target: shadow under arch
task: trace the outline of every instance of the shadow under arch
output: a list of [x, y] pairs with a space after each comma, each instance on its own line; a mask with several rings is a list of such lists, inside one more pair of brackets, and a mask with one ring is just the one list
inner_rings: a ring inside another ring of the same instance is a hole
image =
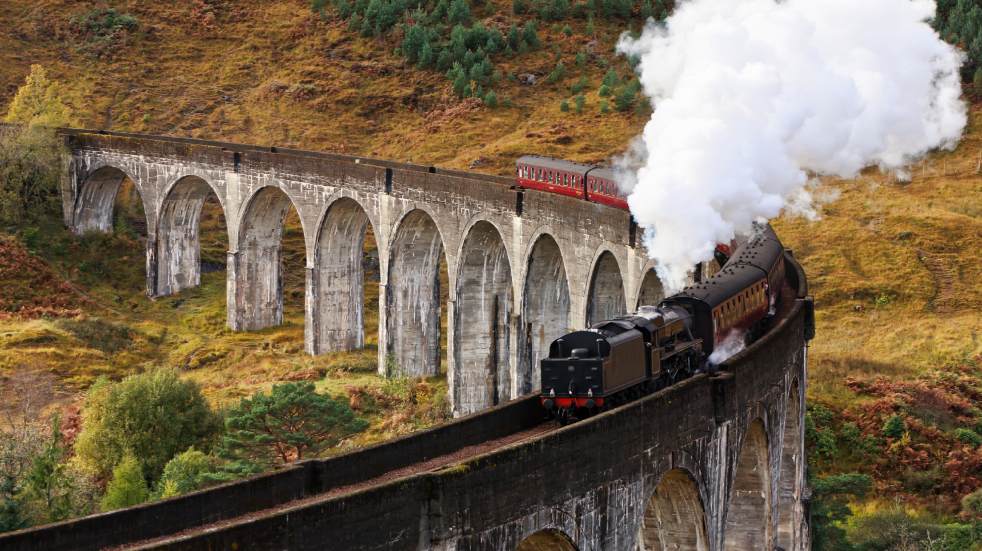
[[601, 321], [608, 320], [626, 313], [627, 311], [624, 284], [619, 265], [614, 255], [609, 251], [603, 251], [596, 260], [592, 269], [587, 298], [586, 322], [589, 327]]
[[452, 390], [454, 413], [460, 415], [472, 413], [511, 399], [510, 348], [510, 321], [513, 309], [512, 273], [504, 240], [496, 227], [488, 221], [478, 221], [470, 229], [464, 239], [461, 249], [455, 294], [456, 313], [454, 327], [454, 386]]
[[556, 529], [543, 529], [532, 534], [521, 541], [516, 548], [516, 551], [577, 551], [577, 548], [571, 539], [563, 531]]
[[[408, 376], [439, 376], [441, 367], [441, 288], [440, 275], [441, 263], [445, 264], [443, 239], [433, 218], [422, 209], [413, 209], [402, 218], [396, 228], [390, 245], [386, 291], [386, 340], [388, 357], [385, 368], [387, 373]], [[389, 366], [389, 357], [395, 365]]]
[[665, 297], [665, 291], [661, 282], [654, 269], [647, 269], [643, 277], [641, 285], [638, 293], [638, 302], [636, 306], [638, 309], [642, 306], [657, 306]]
[[377, 235], [365, 209], [358, 201], [349, 197], [341, 197], [329, 205], [322, 220], [316, 237], [313, 282], [314, 287], [309, 294], [314, 303], [308, 310], [313, 319], [308, 319], [308, 328], [313, 334], [310, 353], [315, 354], [358, 349], [365, 346], [365, 279], [364, 252], [366, 238], [370, 232], [373, 237]]
[[538, 237], [529, 253], [523, 290], [522, 311], [522, 323], [519, 336], [519, 395], [526, 394], [539, 388], [541, 382], [538, 376], [539, 360], [547, 355], [551, 342], [568, 330], [571, 304], [569, 287], [565, 266], [558, 243], [551, 235], [544, 233]]
[[729, 551], [767, 549], [771, 542], [770, 513], [770, 474], [768, 458], [767, 437], [763, 422], [757, 418], [750, 425], [745, 435], [741, 446], [726, 514], [724, 550]]
[[120, 168], [107, 165], [94, 170], [82, 181], [77, 192], [72, 217], [72, 231], [79, 235], [90, 232], [113, 233], [114, 207], [118, 195], [125, 181], [131, 183], [140, 200], [144, 215], [143, 223], [148, 227], [150, 226], [150, 215], [152, 211], [148, 206], [136, 181]]
[[705, 511], [696, 482], [687, 470], [676, 468], [666, 473], [660, 481], [646, 507], [638, 535], [638, 551], [708, 551], [710, 547], [706, 525]]
[[283, 324], [284, 295], [282, 246], [285, 222], [290, 211], [299, 212], [292, 200], [283, 190], [274, 186], [266, 186], [257, 190], [250, 198], [241, 217], [235, 269], [230, 271], [229, 277], [235, 277], [234, 300], [229, 309], [229, 325], [234, 330], [256, 330]]
[[206, 204], [217, 204], [217, 208], [209, 208], [217, 211], [226, 234], [226, 251], [228, 240], [227, 215], [216, 191], [207, 181], [197, 176], [186, 176], [177, 180], [168, 190], [160, 206], [157, 231], [157, 276], [154, 294], [158, 296], [169, 295], [200, 284], [202, 267], [201, 256], [201, 220]]
[[799, 497], [800, 492], [798, 475], [799, 463], [801, 459], [803, 434], [801, 423], [801, 406], [797, 379], [792, 384], [788, 399], [782, 444], [782, 453], [779, 484], [778, 489], [778, 520], [777, 543], [779, 547], [789, 550], [794, 548], [796, 536], [796, 506], [800, 502]]

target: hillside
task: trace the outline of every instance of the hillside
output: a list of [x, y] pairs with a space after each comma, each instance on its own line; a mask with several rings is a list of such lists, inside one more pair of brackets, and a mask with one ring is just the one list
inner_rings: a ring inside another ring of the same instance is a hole
[[[79, 126], [335, 151], [507, 174], [517, 154], [532, 153], [596, 162], [621, 153], [649, 118], [645, 107], [621, 112], [598, 95], [600, 83], [611, 66], [624, 82], [631, 73], [627, 61], [612, 52], [619, 33], [640, 20], [567, 18], [538, 27], [542, 48], [493, 59], [502, 76], [494, 88], [504, 105], [489, 108], [476, 98], [458, 100], [444, 74], [411, 66], [397, 53], [402, 31], [365, 39], [328, 7], [323, 18], [302, 1], [184, 0], [175, 3], [113, 2], [114, 8], [137, 19], [136, 29], [96, 38], [79, 30], [76, 19], [104, 3], [49, 0], [9, 0], [0, 17], [0, 103], [6, 104], [36, 62], [64, 85]], [[805, 267], [817, 307], [818, 334], [809, 351], [809, 442], [812, 473], [816, 476], [855, 471], [873, 475], [875, 490], [864, 509], [870, 516], [900, 503], [926, 515], [955, 518], [962, 497], [982, 486], [982, 283], [982, 105], [975, 104], [966, 136], [956, 151], [933, 154], [912, 168], [909, 182], [870, 169], [854, 180], [825, 180], [819, 221], [785, 218], [774, 222], [779, 235]], [[31, 304], [24, 314], [0, 316], [0, 376], [13, 379], [35, 371], [56, 382], [53, 403], [68, 404], [101, 373], [115, 378], [151, 365], [175, 365], [202, 384], [211, 400], [222, 405], [279, 380], [310, 378], [323, 388], [375, 404], [373, 429], [360, 444], [439, 421], [445, 382], [381, 382], [374, 374], [375, 350], [313, 358], [302, 355], [302, 258], [295, 234], [288, 237], [286, 326], [240, 335], [224, 330], [224, 271], [206, 273], [201, 288], [152, 302], [142, 295], [143, 261], [138, 229], [107, 238], [74, 239], [52, 222], [0, 242], [0, 304]], [[510, 3], [491, 1], [473, 9], [474, 18], [502, 31], [533, 16], [513, 16]], [[560, 110], [581, 76], [587, 80], [583, 113]], [[211, 218], [204, 237], [221, 263], [223, 221]], [[27, 274], [44, 273], [45, 286], [28, 284]], [[559, 59], [566, 74], [547, 82]], [[526, 73], [537, 76], [534, 86], [520, 83]], [[365, 304], [377, 306], [370, 289]], [[365, 317], [370, 328], [378, 312]]]

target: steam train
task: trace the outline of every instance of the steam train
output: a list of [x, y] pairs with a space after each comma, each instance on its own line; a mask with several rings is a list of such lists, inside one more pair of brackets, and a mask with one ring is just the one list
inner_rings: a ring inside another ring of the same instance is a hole
[[589, 416], [668, 386], [701, 370], [713, 368], [721, 359], [712, 354], [735, 345], [740, 346], [759, 337], [776, 311], [785, 279], [784, 248], [771, 227], [764, 225], [758, 227], [754, 235], [723, 262], [719, 273], [665, 299], [657, 306], [642, 306], [637, 313], [601, 322], [586, 330], [572, 332], [551, 342], [548, 357], [541, 360], [541, 405], [562, 423]]

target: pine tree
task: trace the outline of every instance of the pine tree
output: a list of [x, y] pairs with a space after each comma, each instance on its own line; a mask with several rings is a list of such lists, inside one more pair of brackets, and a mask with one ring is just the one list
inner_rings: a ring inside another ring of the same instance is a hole
[[126, 454], [112, 472], [112, 478], [107, 487], [106, 493], [101, 502], [101, 508], [106, 511], [132, 506], [145, 502], [149, 498], [149, 493], [142, 469], [137, 459], [130, 454]]
[[555, 83], [559, 81], [564, 78], [565, 74], [565, 68], [563, 63], [559, 61], [552, 71], [547, 77], [547, 82], [551, 83]]
[[414, 24], [408, 30], [405, 35], [401, 46], [403, 54], [410, 63], [416, 63], [419, 58], [421, 50], [424, 44], [428, 44], [426, 33], [422, 27]]
[[493, 108], [497, 106], [498, 102], [497, 97], [493, 90], [489, 90], [485, 96], [483, 101], [488, 107]]
[[619, 84], [619, 80], [618, 76], [616, 72], [613, 68], [610, 68], [602, 79], [602, 83], [609, 88], [614, 88]]
[[449, 24], [468, 24], [471, 19], [470, 9], [467, 0], [453, 0], [450, 5], [447, 17]]
[[435, 56], [432, 47], [428, 41], [424, 42], [419, 54], [418, 65], [421, 68], [428, 68], [433, 65]]
[[524, 41], [530, 49], [538, 48], [541, 44], [538, 37], [535, 20], [530, 20], [525, 25], [523, 29], [522, 36]]
[[609, 105], [606, 99], [604, 99], [600, 101], [600, 112], [605, 114], [609, 112]]
[[592, 13], [588, 19], [587, 26], [586, 24], [585, 32], [587, 36], [592, 37], [595, 35], [595, 27], [593, 18]]
[[601, 97], [608, 97], [610, 94], [610, 87], [605, 84], [603, 84], [599, 87], [598, 94]]
[[525, 15], [528, 11], [528, 4], [527, 0], [512, 0], [512, 6], [513, 14], [518, 15]]
[[517, 50], [519, 48], [522, 38], [517, 26], [513, 23], [510, 27], [507, 36], [507, 43], [509, 47], [513, 50]]
[[347, 403], [316, 392], [312, 382], [291, 382], [272, 386], [270, 393], [260, 392], [240, 401], [239, 405], [228, 412], [226, 419], [226, 432], [220, 448], [222, 457], [268, 467], [278, 464], [284, 464], [317, 455], [324, 450], [335, 445], [343, 438], [366, 428], [368, 423], [356, 416]]
[[437, 70], [444, 71], [449, 70], [453, 63], [453, 56], [448, 48], [442, 48], [437, 58], [437, 64], [436, 66]]
[[633, 85], [629, 84], [622, 89], [615, 97], [615, 108], [619, 111], [628, 111], [634, 103], [637, 90]]
[[565, 112], [564, 113], [569, 111], [569, 105], [567, 100], [563, 100], [560, 105], [560, 108], [561, 112]]
[[578, 114], [582, 113], [584, 108], [585, 102], [585, 98], [582, 94], [578, 94], [580, 95], [575, 96], [574, 100], [575, 108], [575, 112]]

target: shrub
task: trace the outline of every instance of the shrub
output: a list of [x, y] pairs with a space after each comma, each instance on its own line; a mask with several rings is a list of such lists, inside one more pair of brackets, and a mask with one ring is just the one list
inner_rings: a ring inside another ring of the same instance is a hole
[[471, 18], [470, 9], [467, 0], [453, 0], [450, 4], [447, 15], [448, 24], [466, 24], [470, 22]]
[[576, 54], [575, 59], [575, 63], [577, 67], [582, 68], [586, 65], [587, 59], [585, 52], [581, 51]]
[[969, 516], [982, 517], [982, 488], [980, 488], [964, 496], [961, 501], [962, 511]]
[[637, 93], [637, 89], [635, 85], [636, 81], [635, 81], [623, 88], [615, 97], [615, 106], [618, 111], [628, 111], [633, 106]]
[[316, 455], [335, 445], [343, 438], [367, 428], [368, 424], [353, 413], [346, 400], [335, 400], [329, 396], [316, 393], [312, 382], [275, 384], [268, 394], [261, 391], [242, 401], [228, 413], [226, 420], [226, 433], [221, 444], [221, 454], [224, 458], [265, 467], [287, 463]]
[[563, 100], [560, 105], [560, 110], [565, 113], [569, 111], [569, 105], [567, 100]]
[[221, 429], [221, 419], [209, 407], [196, 383], [180, 379], [175, 370], [158, 369], [128, 377], [117, 383], [101, 380], [91, 387], [87, 394], [82, 414], [83, 426], [75, 445], [76, 456], [97, 475], [104, 476], [129, 452], [140, 464], [141, 470], [152, 483], [159, 477], [166, 463], [176, 454], [193, 446], [208, 450]]
[[907, 429], [906, 424], [902, 416], [895, 414], [887, 419], [883, 427], [882, 432], [885, 437], [892, 438], [898, 438], [902, 436]]
[[609, 111], [609, 105], [606, 99], [604, 99], [600, 101], [600, 112], [604, 114], [608, 113]]
[[512, 5], [512, 10], [515, 15], [523, 15], [527, 13], [529, 8], [527, 0], [513, 0]]
[[955, 437], [961, 442], [976, 447], [982, 444], [982, 437], [972, 429], [964, 428], [957, 428], [954, 432]]
[[564, 64], [560, 60], [557, 64], [547, 77], [547, 82], [551, 83], [555, 83], [564, 78], [565, 74], [565, 68]]
[[203, 487], [210, 481], [210, 475], [218, 468], [219, 460], [192, 447], [187, 450], [173, 457], [165, 466], [153, 497], [163, 499], [180, 495], [194, 491]]
[[489, 107], [493, 108], [497, 106], [498, 102], [497, 97], [493, 90], [489, 90], [483, 99], [484, 103]]
[[571, 94], [576, 95], [582, 93], [589, 85], [589, 84], [585, 76], [581, 76], [579, 80], [571, 86]]
[[572, 36], [573, 32], [571, 27], [567, 24], [562, 28], [562, 32], [564, 35], [568, 37]]
[[584, 108], [585, 102], [585, 97], [581, 94], [574, 97], [575, 112], [578, 114], [582, 113]]
[[534, 20], [529, 20], [523, 28], [522, 35], [523, 41], [527, 44], [529, 48], [538, 48], [541, 44], [537, 34], [536, 24]]
[[106, 493], [101, 503], [101, 508], [106, 511], [132, 506], [145, 502], [149, 496], [146, 481], [139, 461], [130, 454], [126, 454], [112, 472], [112, 478], [107, 487]]
[[616, 71], [611, 67], [605, 74], [602, 80], [602, 84], [607, 86], [609, 88], [613, 88], [617, 86], [620, 82]]
[[598, 93], [600, 97], [606, 97], [610, 96], [610, 89], [606, 84], [602, 84], [599, 89]]

